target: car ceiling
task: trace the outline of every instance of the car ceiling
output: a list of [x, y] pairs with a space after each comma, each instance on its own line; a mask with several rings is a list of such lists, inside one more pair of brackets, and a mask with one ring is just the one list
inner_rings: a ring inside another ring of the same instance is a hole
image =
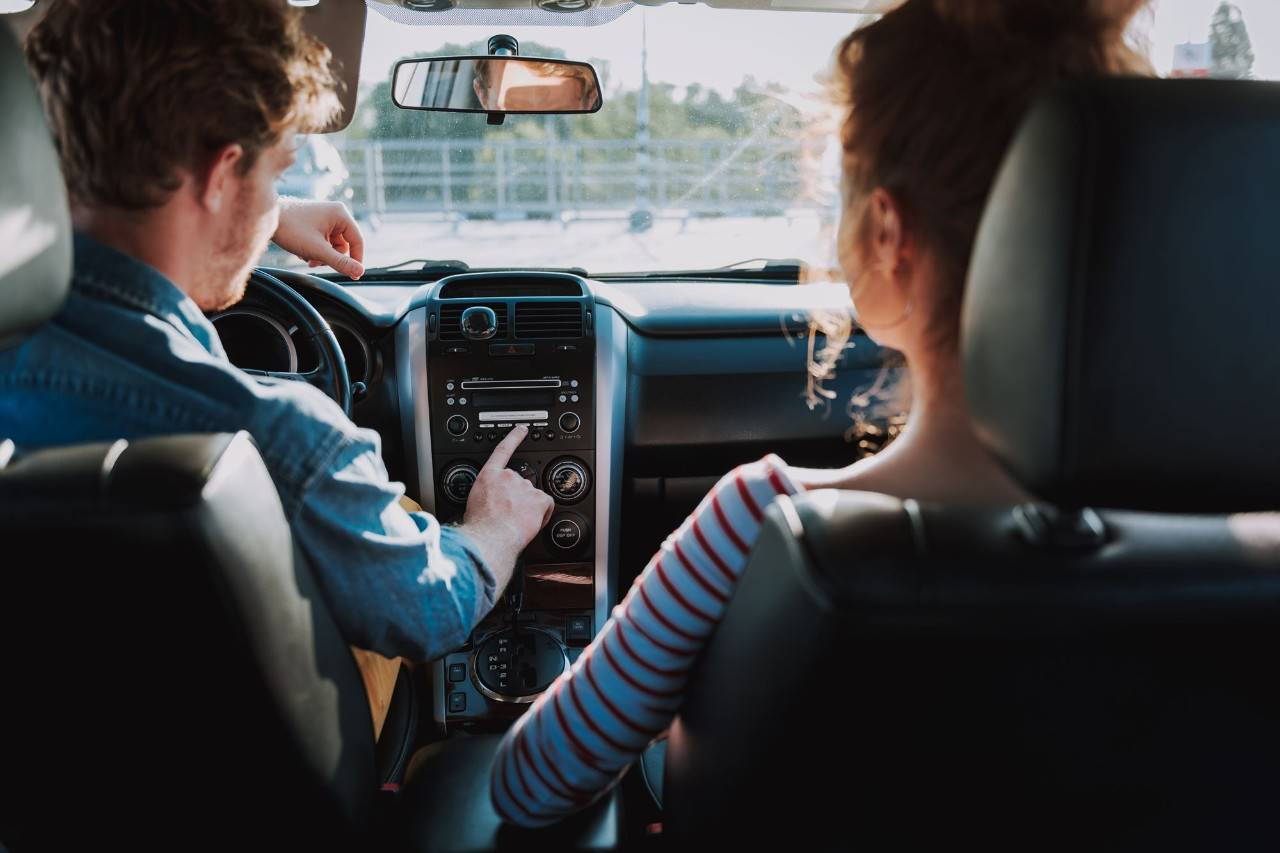
[[[447, 11], [416, 10], [409, 7], [424, 0], [320, 0], [316, 4], [304, 8], [304, 23], [308, 31], [329, 47], [333, 57], [333, 69], [342, 84], [340, 91], [342, 111], [325, 131], [334, 132], [347, 128], [355, 111], [367, 13], [371, 9], [398, 23], [409, 25], [489, 24], [495, 26], [531, 24], [577, 26], [606, 23], [637, 5], [629, 0], [587, 0], [588, 5], [579, 12], [547, 11], [540, 5], [556, 0], [443, 0], [453, 6]], [[902, 0], [690, 0], [710, 7], [780, 11], [823, 11], [839, 13], [880, 13], [896, 5]], [[21, 40], [50, 4], [42, 2], [25, 12], [4, 16]], [[643, 0], [642, 5], [664, 6], [668, 0]], [[472, 20], [476, 12], [487, 13], [484, 20]]]
[[[903, 0], [636, 0], [587, 0], [579, 11], [568, 11], [562, 8], [551, 11], [563, 26], [582, 26], [581, 18], [598, 18], [601, 24], [617, 15], [599, 15], [603, 10], [629, 8], [635, 5], [659, 6], [674, 3], [692, 4], [699, 3], [716, 8], [726, 8], [773, 11], [822, 11], [842, 13], [882, 13], [899, 4]], [[466, 10], [501, 10], [510, 14], [509, 25], [532, 23], [522, 17], [530, 12], [540, 12], [549, 4], [547, 0], [436, 0], [367, 0], [368, 6], [394, 20], [404, 23], [452, 23], [449, 19]], [[445, 8], [421, 8], [430, 6]]]

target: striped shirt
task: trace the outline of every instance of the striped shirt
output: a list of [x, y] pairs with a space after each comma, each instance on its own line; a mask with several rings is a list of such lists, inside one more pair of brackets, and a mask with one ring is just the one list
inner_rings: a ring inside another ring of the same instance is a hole
[[773, 454], [736, 469], [721, 480], [655, 554], [600, 632], [572, 667], [551, 685], [509, 731], [499, 748], [491, 776], [490, 795], [497, 814], [506, 822], [529, 827], [546, 825], [589, 804], [610, 788], [653, 738], [667, 729], [681, 704], [687, 674], [723, 614], [761, 528], [764, 508], [779, 494], [796, 493], [783, 462]]

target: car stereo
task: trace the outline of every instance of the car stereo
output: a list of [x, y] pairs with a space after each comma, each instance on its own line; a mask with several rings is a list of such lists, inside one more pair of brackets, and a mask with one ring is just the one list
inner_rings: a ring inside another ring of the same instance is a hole
[[[497, 443], [519, 423], [530, 429], [508, 466], [553, 497], [556, 507], [548, 524], [524, 551], [516, 577], [494, 611], [482, 621], [465, 647], [446, 656], [442, 666], [444, 716], [450, 723], [507, 718], [518, 713], [567, 668], [597, 631], [596, 501], [596, 349], [593, 301], [585, 286], [570, 278], [572, 289], [544, 296], [519, 281], [504, 287], [489, 275], [464, 275], [446, 278], [427, 305], [427, 389], [434, 512], [443, 524], [461, 522], [472, 484]], [[476, 298], [476, 284], [483, 284], [483, 298]]]

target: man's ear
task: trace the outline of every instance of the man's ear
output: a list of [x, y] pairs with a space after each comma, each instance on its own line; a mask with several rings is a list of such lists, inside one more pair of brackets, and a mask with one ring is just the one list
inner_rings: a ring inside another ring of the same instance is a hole
[[197, 175], [198, 198], [202, 208], [211, 213], [219, 213], [223, 205], [229, 203], [238, 186], [241, 175], [240, 168], [245, 156], [244, 150], [240, 144], [232, 143], [218, 150], [209, 161], [202, 175]]

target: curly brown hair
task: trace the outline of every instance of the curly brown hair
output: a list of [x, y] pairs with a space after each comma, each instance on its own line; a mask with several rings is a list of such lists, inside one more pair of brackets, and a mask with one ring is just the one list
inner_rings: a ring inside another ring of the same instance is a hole
[[[1148, 62], [1125, 40], [1129, 24], [1148, 0], [907, 0], [898, 7], [848, 35], [837, 49], [830, 88], [841, 113], [845, 217], [854, 217], [856, 240], [864, 234], [863, 205], [876, 187], [887, 189], [901, 206], [905, 224], [936, 265], [939, 289], [930, 301], [930, 344], [940, 352], [956, 352], [965, 280], [980, 218], [1006, 148], [1034, 98], [1058, 81], [1127, 73], [1151, 73]], [[858, 445], [869, 454], [904, 424], [910, 383], [894, 359], [873, 385], [850, 400], [851, 437], [873, 435]], [[852, 321], [847, 311], [825, 311], [810, 316], [806, 397], [811, 409], [836, 396], [827, 386], [852, 335]]]
[[978, 224], [997, 171], [1015, 131], [1036, 96], [1058, 81], [1148, 71], [1147, 63], [1124, 39], [1129, 23], [1147, 0], [908, 0], [903, 5], [850, 34], [837, 49], [834, 82], [838, 102], [847, 110], [841, 131], [846, 199], [856, 205], [878, 187], [888, 190], [902, 207], [906, 223], [937, 265], [945, 290], [933, 309], [934, 343], [951, 348], [957, 341], [963, 288]]
[[243, 147], [242, 173], [251, 169], [261, 151], [278, 142], [287, 130], [322, 130], [340, 110], [328, 49], [302, 30], [300, 12], [280, 0], [236, 0], [230, 3], [195, 0], [56, 0], [26, 38], [26, 58], [38, 82], [72, 200], [87, 206], [142, 210], [163, 204], [181, 184], [181, 171], [197, 171], [220, 149], [235, 142]]

